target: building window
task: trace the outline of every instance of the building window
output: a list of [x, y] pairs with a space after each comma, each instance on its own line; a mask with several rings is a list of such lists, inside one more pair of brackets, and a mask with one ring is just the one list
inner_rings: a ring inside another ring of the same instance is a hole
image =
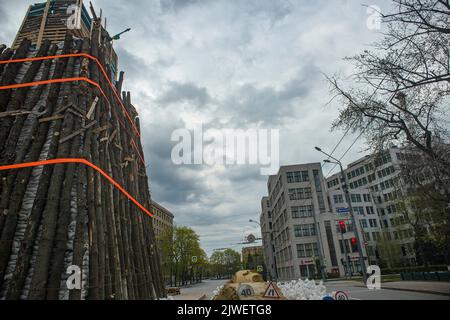
[[367, 220], [365, 219], [360, 220], [361, 222], [362, 229], [363, 228], [368, 228]]
[[351, 194], [351, 201], [354, 202], [362, 202], [361, 199], [361, 194]]
[[309, 175], [308, 171], [302, 171], [302, 181], [306, 182], [309, 181]]
[[316, 234], [315, 228], [314, 224], [304, 224], [302, 225], [294, 225], [294, 233], [295, 237], [304, 237], [315, 236]]
[[308, 182], [309, 180], [309, 176], [308, 171], [298, 171], [294, 172], [287, 172], [287, 179], [288, 183]]
[[293, 183], [294, 181], [294, 176], [293, 172], [287, 172], [287, 182], [289, 183]]
[[298, 244], [296, 245], [297, 249], [297, 257], [300, 258], [306, 258], [317, 257], [319, 256], [319, 252], [317, 243], [307, 243], [305, 244]]
[[310, 187], [306, 188], [303, 188], [289, 189], [289, 199], [292, 200], [297, 200], [310, 199], [312, 198], [311, 189]]
[[373, 240], [376, 241], [380, 240], [380, 233], [378, 232], [373, 232], [372, 235]]
[[313, 215], [313, 207], [310, 205], [306, 206], [297, 206], [291, 207], [292, 218], [294, 219], [299, 218], [303, 218], [312, 217]]
[[306, 257], [312, 257], [312, 244], [307, 244], [303, 245], [305, 246], [305, 253]]
[[313, 174], [314, 178], [315, 186], [316, 191], [318, 200], [319, 208], [320, 213], [324, 213], [327, 211], [326, 210], [323, 193], [322, 192], [321, 181], [320, 177], [319, 170], [313, 170]]
[[344, 203], [344, 200], [343, 195], [339, 194], [338, 195], [334, 195], [333, 198], [335, 204], [340, 204]]
[[300, 258], [304, 258], [305, 256], [305, 246], [302, 244], [297, 244], [297, 257]]

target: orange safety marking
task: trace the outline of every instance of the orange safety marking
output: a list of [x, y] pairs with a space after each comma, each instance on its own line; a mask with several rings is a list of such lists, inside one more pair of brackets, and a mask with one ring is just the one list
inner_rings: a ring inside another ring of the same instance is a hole
[[[39, 81], [24, 83], [15, 84], [11, 85], [0, 86], [0, 90], [16, 89], [19, 88], [30, 87], [38, 85], [42, 85], [56, 83], [61, 83], [77, 81], [84, 81], [89, 83], [97, 87], [103, 96], [107, 101], [110, 106], [111, 104], [101, 87], [98, 83], [88, 78], [84, 77], [73, 77], [71, 78], [52, 79]], [[137, 147], [136, 143], [132, 139], [132, 145], [139, 157], [143, 165], [145, 165], [144, 159]], [[120, 122], [120, 117], [117, 117], [119, 120]], [[116, 111], [112, 108], [113, 112]], [[122, 126], [125, 125], [121, 122]]]
[[145, 213], [150, 217], [153, 218], [153, 214], [148, 210], [134, 198], [118, 183], [111, 177], [107, 174], [100, 168], [87, 160], [82, 158], [60, 158], [58, 159], [46, 160], [34, 162], [23, 163], [10, 165], [6, 165], [0, 166], [0, 171], [3, 171], [15, 169], [19, 169], [33, 167], [48, 165], [60, 164], [73, 163], [78, 163], [86, 165], [92, 168], [98, 172], [118, 189], [130, 200], [135, 204]]
[[85, 57], [95, 61], [100, 68], [105, 78], [109, 84], [116, 98], [121, 106], [138, 137], [140, 137], [140, 133], [128, 112], [123, 104], [121, 99], [106, 73], [106, 72], [101, 64], [98, 59], [88, 54], [84, 53], [79, 53], [75, 54], [67, 54], [48, 56], [19, 59], [16, 59], [0, 61], [0, 64], [18, 63], [34, 61], [37, 61], [53, 59], [65, 58], [74, 57]]

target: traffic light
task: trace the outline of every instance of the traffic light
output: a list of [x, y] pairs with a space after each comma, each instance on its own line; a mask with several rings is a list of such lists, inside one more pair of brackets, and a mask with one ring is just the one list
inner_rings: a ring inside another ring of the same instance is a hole
[[352, 237], [354, 238], [351, 238], [351, 242], [352, 246], [356, 246], [357, 245], [357, 241], [356, 237]]
[[346, 225], [345, 221], [341, 221], [343, 220], [339, 221], [339, 228], [341, 232], [342, 233], [346, 233]]

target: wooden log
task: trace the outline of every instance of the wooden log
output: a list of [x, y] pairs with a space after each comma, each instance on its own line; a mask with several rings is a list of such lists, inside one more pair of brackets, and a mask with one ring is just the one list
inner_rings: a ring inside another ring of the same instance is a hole
[[[89, 279], [85, 279], [88, 299], [154, 299], [164, 295], [158, 255], [151, 220], [92, 168], [73, 164], [45, 166], [40, 170], [30, 168], [8, 171], [2, 182], [0, 209], [1, 239], [9, 239], [0, 243], [0, 266], [3, 270], [0, 276], [0, 287], [4, 281], [4, 272], [11, 258], [11, 242], [19, 238], [22, 242], [16, 258], [12, 278], [8, 279], [5, 298], [16, 299], [23, 295], [31, 299], [59, 299], [61, 294], [67, 294], [66, 288], [60, 288], [67, 260], [72, 258], [71, 263], [83, 267], [86, 250], [89, 251]], [[32, 115], [27, 124], [28, 137], [23, 137], [22, 129], [28, 116], [26, 112], [36, 112], [36, 103], [42, 99], [46, 86], [11, 91], [8, 97], [7, 114], [0, 118], [9, 128], [0, 128], [0, 138], [4, 135], [6, 144], [0, 156], [0, 161], [21, 162], [35, 161], [45, 154], [47, 159], [61, 157], [83, 157], [101, 168], [145, 206], [150, 206], [150, 197], [145, 167], [140, 161], [143, 150], [139, 140], [106, 80], [95, 63], [91, 63], [87, 58], [54, 59], [54, 64], [47, 62], [37, 69], [34, 63], [20, 70], [23, 81], [79, 76], [87, 77], [100, 84], [108, 99], [103, 98], [98, 89], [85, 83], [48, 85], [48, 94], [40, 116]], [[83, 42], [82, 52], [88, 52], [99, 59], [110, 77], [109, 62], [104, 56], [109, 56], [110, 44], [104, 41], [99, 21], [94, 21], [91, 39]], [[23, 238], [21, 234], [23, 225], [16, 231], [19, 214], [30, 180], [33, 173], [36, 177], [36, 172], [42, 172], [38, 178], [37, 190]], [[133, 120], [138, 114], [131, 103], [131, 95], [123, 92], [122, 102]], [[68, 296], [72, 300], [82, 299], [82, 290], [70, 290]], [[74, 41], [70, 37], [66, 39], [62, 53], [68, 53]], [[69, 223], [73, 248], [73, 255], [66, 249], [69, 242]], [[122, 90], [123, 71], [116, 85], [116, 89]], [[77, 215], [71, 209], [72, 199], [76, 201]], [[6, 50], [0, 53], [0, 58], [11, 57]], [[11, 79], [10, 66], [3, 71], [2, 82], [7, 70]], [[28, 292], [26, 279], [31, 279], [31, 288]], [[78, 42], [74, 52], [79, 52], [82, 42]], [[132, 139], [138, 146], [137, 151], [131, 144]], [[45, 143], [47, 152], [42, 153]], [[71, 198], [76, 190], [76, 199]], [[29, 56], [29, 49], [23, 53]]]
[[[104, 276], [105, 280], [105, 299], [109, 300], [114, 298], [115, 294], [116, 294], [114, 284], [114, 274], [112, 270], [114, 268], [113, 263], [113, 242], [111, 238], [111, 229], [110, 216], [111, 209], [109, 205], [108, 197], [110, 185], [101, 183], [99, 193], [101, 197], [100, 204], [101, 202], [101, 217], [104, 236], [103, 247], [105, 254]], [[103, 136], [108, 134], [107, 130], [97, 133], [98, 155], [97, 162], [101, 168], [106, 169], [106, 145], [107, 139], [103, 139]], [[100, 126], [103, 127], [107, 124], [106, 114], [107, 106], [103, 99], [100, 103], [101, 108], [99, 108]]]
[[[16, 175], [14, 171], [9, 173], [7, 180], [10, 188], [14, 187], [15, 194], [12, 198], [12, 208], [8, 208], [10, 202], [7, 196], [2, 193], [2, 205], [0, 209], [3, 214], [1, 216], [5, 217], [5, 225], [7, 221], [8, 225], [3, 227], [0, 244], [0, 284], [3, 282], [4, 272], [9, 259], [9, 255], [11, 248], [11, 242], [15, 231], [19, 208], [29, 180], [33, 168], [21, 169]], [[38, 219], [38, 221], [29, 222], [29, 224], [35, 223], [39, 224], [40, 213], [33, 211], [34, 210], [40, 210], [40, 208], [45, 202], [44, 200], [47, 194], [45, 184], [54, 167], [46, 166], [43, 171], [38, 190], [31, 214], [30, 219]], [[25, 162], [37, 161], [40, 155], [43, 146], [46, 140], [50, 124], [46, 123], [39, 126], [36, 136]], [[46, 111], [49, 115], [56, 105], [60, 86], [54, 84], [50, 89], [47, 102]], [[66, 67], [66, 60], [61, 60], [55, 67], [54, 77], [61, 77]], [[63, 51], [69, 51], [70, 42], [68, 38], [64, 45]], [[18, 271], [25, 277], [25, 272], [23, 269]], [[22, 288], [16, 288], [15, 294], [18, 296], [18, 291]], [[42, 180], [44, 183], [41, 187]], [[7, 214], [4, 214], [5, 210]], [[25, 279], [21, 279], [20, 282]]]
[[124, 73], [122, 70], [119, 75], [118, 82], [117, 80], [116, 87], [116, 91], [120, 93], [122, 90], [123, 83], [124, 79]]
[[[1, 158], [0, 163], [12, 163], [15, 154], [14, 151], [20, 131], [17, 131], [17, 127], [15, 132], [10, 130], [16, 119], [12, 117], [6, 117], [1, 120], [0, 125], [0, 150]], [[23, 106], [28, 93], [30, 92], [30, 87], [25, 87], [17, 90], [8, 104], [6, 111], [13, 111], [17, 110]], [[38, 60], [39, 61], [33, 61], [24, 76], [21, 82], [24, 83], [30, 82], [34, 80], [36, 75], [40, 68], [42, 61]], [[50, 45], [50, 41], [45, 41], [38, 51], [35, 56], [40, 57], [47, 55]]]
[[[89, 167], [87, 170], [87, 177], [88, 181], [87, 186], [87, 197], [88, 213], [89, 227], [88, 231], [89, 239], [89, 282], [88, 299], [93, 300], [100, 300], [99, 282], [100, 283], [99, 277], [100, 273], [99, 268], [99, 257], [98, 231], [96, 214], [94, 189], [95, 191], [95, 181], [93, 169]], [[92, 149], [91, 144], [93, 139], [92, 136], [92, 130], [90, 129], [86, 132], [85, 146], [85, 158], [92, 162], [93, 162], [93, 157], [91, 151]]]
[[[46, 288], [49, 274], [50, 260], [53, 246], [59, 208], [59, 200], [61, 196], [61, 190], [67, 165], [62, 164], [58, 164], [54, 166], [48, 191], [48, 196], [42, 216], [42, 222], [44, 226], [39, 246], [34, 273], [32, 278], [31, 287], [29, 298], [35, 300], [46, 299]], [[57, 149], [56, 158], [67, 158], [70, 152], [70, 143], [58, 145], [60, 135], [64, 137], [70, 134], [73, 129], [74, 116], [71, 113], [67, 112], [63, 121], [61, 133], [54, 131], [51, 144], [56, 145]], [[71, 57], [68, 63], [68, 70], [63, 77], [70, 77], [74, 75], [74, 68], [75, 58]], [[69, 97], [71, 92], [72, 84], [68, 83], [63, 85], [62, 97]], [[81, 42], [77, 45], [81, 48]], [[54, 156], [49, 155], [51, 159]]]
[[[64, 176], [64, 180], [59, 201], [59, 213], [57, 221], [56, 232], [54, 236], [55, 239], [53, 247], [53, 254], [51, 258], [52, 263], [50, 268], [47, 289], [46, 299], [53, 300], [57, 300], [59, 297], [59, 291], [61, 280], [61, 275], [64, 271], [64, 262], [66, 247], [68, 239], [68, 227], [70, 222], [71, 210], [71, 192], [73, 187], [74, 179], [77, 170], [77, 164], [72, 163], [67, 164]], [[80, 136], [76, 136], [72, 141], [64, 142], [67, 144], [72, 144], [69, 157], [74, 158], [78, 158], [80, 145]], [[79, 121], [75, 121], [74, 129], [79, 128], [80, 126]]]
[[[30, 138], [26, 140], [22, 147], [18, 150], [17, 143], [19, 138], [25, 121], [27, 117], [26, 115], [20, 115], [15, 118], [14, 124], [9, 133], [7, 142], [1, 147], [4, 152], [0, 157], [1, 158], [0, 163], [8, 164], [13, 163], [18, 163], [22, 162], [27, 150], [29, 149], [32, 139], [30, 133]], [[4, 210], [7, 206], [7, 202], [14, 184], [13, 182], [16, 176], [17, 171], [6, 173], [1, 172], [0, 177], [4, 182], [5, 186], [2, 190], [2, 200], [0, 206], [0, 212]], [[35, 105], [38, 101], [42, 93], [44, 86], [40, 86], [32, 91], [31, 98], [27, 100], [23, 109], [26, 110], [32, 110]], [[41, 78], [38, 80], [47, 80], [50, 71], [51, 61], [45, 61]], [[49, 55], [53, 55], [56, 53], [57, 47], [53, 46], [49, 51]], [[4, 219], [0, 215], [0, 232], [1, 234]], [[33, 63], [29, 70], [33, 71], [38, 65]], [[43, 45], [43, 52], [48, 46], [47, 40]], [[35, 124], [31, 130], [32, 134], [36, 128]], [[42, 54], [38, 51], [38, 55]], [[8, 178], [4, 178], [6, 174]]]
[[[18, 163], [22, 162], [25, 155], [30, 146], [32, 139], [31, 137], [36, 127], [35, 125], [31, 130], [30, 138], [26, 140], [22, 147], [18, 150], [16, 146], [26, 118], [26, 116], [18, 116], [10, 133], [6, 148], [7, 152], [11, 152], [11, 146], [14, 146], [14, 151], [16, 154], [14, 163]], [[0, 236], [2, 231], [5, 217], [4, 211], [7, 207], [11, 191], [14, 185], [14, 180], [18, 171], [14, 171], [6, 173], [0, 173], [0, 178], [2, 182], [0, 208]], [[26, 104], [24, 108], [26, 110], [31, 110], [37, 102], [42, 93], [43, 87], [41, 86], [35, 90], [33, 97]], [[40, 80], [46, 80], [49, 75], [51, 63], [47, 62], [46, 63]], [[53, 46], [48, 54], [52, 55], [56, 53], [57, 47]]]
[[[4, 50], [0, 56], [0, 61], [2, 61], [9, 60], [12, 56], [14, 52], [15, 51], [10, 48], [6, 48], [8, 49]], [[7, 65], [5, 64], [1, 64], [0, 67], [0, 77], [3, 74], [4, 70]]]
[[[71, 211], [71, 204], [70, 202], [72, 197], [71, 193], [73, 188], [74, 178], [77, 171], [77, 164], [71, 163], [66, 165], [66, 169], [64, 175], [64, 181], [59, 200], [59, 211], [55, 236], [56, 240], [53, 247], [52, 263], [50, 269], [48, 281], [48, 288], [46, 298], [52, 300], [57, 300], [59, 297], [59, 291], [61, 280], [61, 274], [63, 273], [66, 244], [68, 240], [68, 229], [70, 221]], [[70, 148], [69, 158], [79, 158], [80, 154], [80, 135], [76, 135], [73, 139], [65, 139], [72, 136], [72, 132], [76, 132], [82, 127], [81, 118], [73, 117], [73, 125], [71, 129], [63, 133], [59, 142], [60, 147], [66, 144], [71, 147]], [[84, 47], [84, 52], [88, 50], [85, 45]]]
[[[134, 266], [131, 254], [132, 252], [130, 237], [130, 225], [128, 217], [128, 210], [127, 201], [116, 189], [114, 195], [118, 200], [118, 227], [122, 236], [121, 246], [123, 247], [122, 251], [123, 259], [123, 268], [122, 273], [126, 280], [126, 291], [128, 299], [135, 299], [136, 295], [135, 295], [134, 272]], [[113, 173], [115, 177], [121, 185], [125, 185], [124, 174], [121, 165], [122, 151], [123, 149], [121, 145], [123, 138], [122, 128], [120, 126], [117, 118], [113, 117], [118, 136], [117, 143], [120, 147], [115, 150], [110, 150], [110, 155]]]
[[[146, 219], [143, 225], [144, 229], [144, 234], [146, 246], [148, 253], [150, 272], [153, 278], [152, 281], [155, 293], [157, 298], [166, 297], [166, 292], [164, 286], [163, 275], [160, 264], [160, 259], [153, 227], [153, 219]], [[139, 190], [142, 203], [146, 204], [148, 208], [151, 208], [151, 201], [148, 181], [148, 177], [146, 173], [146, 168], [140, 163], [138, 175], [139, 183]], [[140, 138], [137, 143], [138, 151], [142, 154], [144, 154]], [[135, 124], [140, 133], [140, 122], [138, 117], [136, 117]]]
[[[95, 212], [93, 217], [96, 221], [96, 229], [93, 236], [97, 237], [97, 252], [98, 270], [97, 287], [96, 289], [98, 293], [97, 299], [104, 300], [105, 298], [105, 262], [106, 258], [105, 247], [105, 239], [103, 218], [102, 203], [101, 198], [102, 194], [101, 189], [101, 177], [97, 172], [93, 172], [93, 186], [94, 204]], [[91, 40], [91, 55], [98, 58], [99, 52], [99, 42], [98, 42], [101, 26], [99, 20], [93, 20], [93, 26]], [[99, 156], [98, 145], [98, 134], [93, 133], [91, 137], [91, 150], [92, 160], [94, 163], [98, 163]], [[94, 63], [92, 63], [90, 71], [91, 79], [99, 84], [100, 78], [98, 66]], [[93, 119], [100, 123], [100, 110], [103, 99], [99, 99], [99, 105], [95, 110]], [[97, 96], [101, 96], [99, 91], [95, 90]]]
[[[23, 63], [11, 63], [6, 66], [4, 73], [2, 77], [1, 85], [6, 85], [13, 84], [18, 73]], [[21, 59], [26, 57], [29, 49], [31, 45], [31, 41], [25, 38], [24, 40], [14, 54], [12, 58], [15, 59]], [[0, 112], [6, 111], [6, 107], [8, 103], [11, 98], [11, 89], [6, 90], [0, 90]]]
[[[135, 267], [137, 268], [139, 283], [139, 299], [149, 299], [151, 295], [149, 287], [150, 281], [147, 279], [146, 264], [147, 257], [144, 248], [142, 230], [141, 222], [142, 220], [142, 215], [134, 206], [130, 208], [133, 216], [131, 217], [133, 249], [135, 254], [135, 260], [136, 262]], [[129, 166], [126, 168], [128, 172], [128, 181], [127, 186], [131, 193], [138, 197], [137, 178], [137, 167], [136, 169], [137, 156], [134, 149], [130, 147], [129, 142], [126, 147], [127, 153], [135, 160], [129, 163]], [[125, 97], [125, 108], [131, 116], [133, 113], [130, 107], [130, 97], [128, 93]], [[136, 139], [136, 136], [131, 129], [131, 124], [127, 121], [126, 125], [130, 130], [126, 132], [130, 134], [129, 135], [127, 140]]]
[[[104, 217], [106, 222], [107, 231], [108, 251], [109, 280], [111, 283], [111, 299], [122, 299], [123, 295], [122, 288], [121, 268], [122, 269], [121, 261], [119, 254], [117, 232], [115, 219], [113, 189], [109, 183], [105, 189], [104, 206], [106, 208]], [[116, 107], [115, 102], [111, 94], [111, 90], [103, 77], [101, 77], [101, 83], [107, 90], [105, 91], [112, 105], [107, 106], [106, 104], [102, 114], [102, 120], [101, 127], [109, 126], [107, 130], [101, 133], [100, 158], [100, 165], [112, 176], [111, 164], [111, 160], [109, 156], [109, 146], [110, 128], [112, 127], [111, 120], [112, 108]], [[104, 62], [105, 60], [103, 51], [100, 56], [100, 61]]]
[[[73, 252], [72, 265], [79, 266], [81, 270], [86, 249], [88, 246], [88, 239], [85, 239], [85, 229], [88, 216], [87, 189], [87, 171], [85, 166], [79, 166], [78, 171], [77, 200], [77, 212], [75, 232], [73, 247]], [[82, 289], [74, 289], [69, 291], [69, 300], [81, 300]], [[85, 111], [87, 108], [87, 98], [90, 90], [88, 88], [84, 88], [83, 94], [80, 97], [80, 104]], [[85, 136], [90, 140], [90, 130], [86, 134], [82, 133], [81, 139], [83, 139], [83, 146], [82, 157], [85, 150]], [[81, 73], [82, 76], [88, 76], [87, 70]], [[88, 40], [84, 39], [84, 44], [86, 44]]]

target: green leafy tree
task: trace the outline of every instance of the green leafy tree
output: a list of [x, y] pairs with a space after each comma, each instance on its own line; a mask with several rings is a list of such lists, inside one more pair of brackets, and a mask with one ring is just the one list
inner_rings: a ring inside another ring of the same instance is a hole
[[223, 251], [217, 251], [212, 254], [210, 258], [210, 268], [212, 276], [218, 279], [226, 278], [229, 279], [238, 271], [241, 269], [241, 259], [239, 253], [231, 249], [227, 249]]
[[163, 270], [166, 280], [171, 286], [184, 285], [195, 282], [201, 281], [205, 270], [208, 266], [208, 260], [205, 252], [201, 249], [198, 235], [191, 229], [187, 227], [175, 227], [165, 232], [160, 238], [161, 254]]

